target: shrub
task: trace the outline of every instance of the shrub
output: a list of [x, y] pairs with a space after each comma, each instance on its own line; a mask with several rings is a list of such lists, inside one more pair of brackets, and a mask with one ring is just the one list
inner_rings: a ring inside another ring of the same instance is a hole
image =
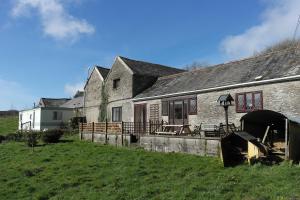
[[57, 143], [62, 136], [63, 135], [63, 131], [61, 130], [49, 130], [45, 131], [42, 135], [42, 138], [43, 142], [48, 143]]
[[24, 138], [22, 133], [18, 132], [16, 133], [12, 133], [8, 134], [5, 136], [5, 140], [10, 141], [22, 141]]
[[35, 147], [37, 145], [38, 141], [38, 133], [34, 132], [28, 132], [27, 134], [26, 132], [25, 141], [29, 147]]
[[4, 142], [5, 138], [5, 137], [1, 135], [0, 136], [0, 142], [1, 144], [3, 140]]

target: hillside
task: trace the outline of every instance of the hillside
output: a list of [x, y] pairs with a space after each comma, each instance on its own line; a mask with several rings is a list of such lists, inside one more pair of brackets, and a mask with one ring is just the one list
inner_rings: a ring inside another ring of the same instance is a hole
[[299, 166], [291, 166], [287, 163], [277, 166], [264, 166], [260, 165], [250, 166], [245, 165], [232, 168], [223, 168], [219, 158], [201, 157], [174, 153], [168, 154], [149, 152], [143, 150], [112, 147], [69, 139], [58, 144], [48, 145], [41, 145], [33, 152], [22, 143], [8, 143], [0, 144], [0, 173], [0, 199], [119, 199], [231, 199], [300, 199], [300, 170]]
[[18, 127], [18, 117], [16, 116], [11, 116], [7, 117], [0, 117], [0, 135], [5, 135], [9, 133], [15, 133], [17, 131]]

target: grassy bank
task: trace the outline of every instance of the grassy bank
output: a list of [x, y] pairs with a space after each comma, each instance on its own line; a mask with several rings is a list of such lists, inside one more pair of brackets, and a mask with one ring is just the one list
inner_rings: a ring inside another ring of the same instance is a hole
[[18, 125], [18, 117], [0, 117], [0, 135], [5, 135], [9, 133], [15, 133], [17, 131]]
[[0, 144], [0, 199], [46, 199], [50, 198], [57, 199], [114, 199], [281, 199], [300, 198], [300, 167], [286, 164], [270, 167], [257, 165], [253, 166], [242, 166], [224, 169], [218, 158], [199, 157], [190, 155], [154, 153], [136, 149], [136, 150], [106, 146], [73, 140], [66, 140], [58, 144], [44, 145], [35, 148], [34, 152], [22, 143], [10, 143]]

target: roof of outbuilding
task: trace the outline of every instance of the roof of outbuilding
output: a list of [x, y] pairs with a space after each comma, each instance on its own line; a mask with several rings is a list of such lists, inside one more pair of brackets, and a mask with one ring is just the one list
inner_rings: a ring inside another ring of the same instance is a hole
[[41, 98], [39, 103], [39, 107], [58, 107], [70, 100], [69, 98]]
[[84, 98], [83, 96], [79, 96], [79, 97], [74, 98], [66, 102], [59, 107], [68, 108], [82, 108], [84, 103]]
[[104, 67], [98, 66], [96, 66], [96, 67], [102, 76], [104, 80], [105, 79], [106, 79], [107, 76], [110, 70], [110, 69]]
[[168, 76], [158, 78], [154, 85], [141, 93], [135, 97], [136, 99], [140, 98], [151, 97], [176, 93], [183, 92], [207, 89], [217, 87], [242, 83], [272, 79], [292, 76], [296, 75], [300, 75], [300, 50], [291, 47], [290, 49], [274, 52], [268, 54], [256, 56], [245, 59], [217, 65], [188, 72], [185, 72]]
[[123, 57], [120, 56], [120, 57], [125, 63], [133, 72], [135, 74], [147, 76], [159, 77], [164, 76], [180, 73], [184, 72], [186, 70], [170, 67], [158, 64], [151, 63], [142, 61], [139, 61]]

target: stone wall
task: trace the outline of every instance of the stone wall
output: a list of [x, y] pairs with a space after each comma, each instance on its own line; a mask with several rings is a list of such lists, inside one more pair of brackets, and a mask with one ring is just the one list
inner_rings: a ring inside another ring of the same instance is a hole
[[[94, 135], [91, 133], [83, 133], [82, 135], [82, 139], [84, 140], [91, 141], [103, 144], [107, 144], [117, 146], [122, 146], [122, 135], [120, 134], [112, 134], [94, 133]], [[130, 144], [130, 135], [123, 135], [123, 146], [129, 146]]]
[[[149, 136], [140, 136], [140, 142], [136, 145], [138, 145], [146, 150], [150, 151], [163, 152], [167, 153], [176, 152], [191, 154], [202, 156], [219, 156], [220, 152], [220, 140], [218, 139], [187, 137], [162, 136], [161, 136], [147, 135]], [[108, 134], [106, 135], [102, 133], [93, 133], [95, 134], [87, 133], [82, 133], [82, 139], [84, 140], [96, 142], [103, 144], [107, 144], [115, 146], [129, 146], [132, 145], [131, 142], [130, 135], [123, 135], [123, 145], [122, 144], [122, 134]]]
[[[107, 78], [105, 85], [108, 92], [109, 102], [131, 98], [133, 97], [132, 88], [133, 80], [133, 76], [130, 70], [124, 66], [122, 62], [118, 59], [116, 59]], [[113, 86], [113, 81], [116, 79], [120, 79], [120, 83], [119, 87], [114, 89]]]
[[127, 100], [121, 100], [109, 103], [107, 109], [107, 117], [108, 121], [112, 121], [112, 108], [115, 107], [122, 107], [122, 121], [127, 122], [133, 122], [134, 120], [133, 103], [131, 99]]
[[[230, 93], [235, 100], [235, 94], [243, 92], [262, 91], [263, 95], [263, 110], [272, 110], [281, 113], [285, 115], [294, 116], [300, 116], [300, 81], [294, 81], [292, 82], [288, 82], [248, 87], [227, 90], [207, 93], [199, 94], [197, 95], [198, 111], [198, 115], [189, 120], [191, 124], [196, 125], [202, 122], [211, 124], [213, 123], [217, 124], [221, 122], [225, 123], [224, 111], [223, 107], [218, 106], [217, 100], [220, 95]], [[229, 107], [229, 122], [235, 123], [238, 127], [240, 124], [240, 118], [247, 113], [237, 113], [235, 105], [234, 106]], [[236, 102], [233, 103], [236, 104]]]
[[203, 156], [219, 156], [220, 148], [220, 140], [218, 139], [199, 138], [191, 137], [184, 137], [162, 136], [152, 136], [148, 135], [150, 136], [142, 136], [140, 139], [140, 146], [149, 151], [166, 152], [179, 152], [198, 155]]
[[87, 119], [87, 122], [98, 122], [99, 112], [99, 108], [101, 101], [101, 96], [102, 84], [103, 82], [98, 72], [96, 70], [98, 69], [94, 69], [89, 79], [85, 88], [84, 105], [85, 105], [84, 112]]
[[[300, 81], [291, 81], [293, 82], [288, 82], [246, 87], [239, 88], [198, 94], [197, 97], [197, 115], [188, 115], [188, 119], [190, 126], [191, 130], [193, 130], [195, 125], [199, 125], [202, 123], [210, 124], [214, 124], [225, 123], [225, 117], [224, 108], [218, 105], [217, 100], [220, 95], [230, 93], [235, 100], [235, 94], [245, 92], [262, 91], [263, 95], [263, 109], [267, 110], [271, 110], [282, 113], [282, 114], [295, 117], [296, 116], [300, 117]], [[240, 126], [240, 118], [247, 113], [237, 113], [235, 106], [236, 102], [234, 102], [234, 106], [229, 107], [229, 122], [235, 123], [236, 126]], [[159, 103], [160, 107], [160, 120], [168, 121], [168, 116], [161, 116], [161, 100], [160, 99], [156, 100], [151, 100], [147, 101], [135, 102], [135, 104], [143, 103], [147, 103], [147, 120], [149, 119], [149, 115], [150, 111], [149, 106], [153, 103]]]

